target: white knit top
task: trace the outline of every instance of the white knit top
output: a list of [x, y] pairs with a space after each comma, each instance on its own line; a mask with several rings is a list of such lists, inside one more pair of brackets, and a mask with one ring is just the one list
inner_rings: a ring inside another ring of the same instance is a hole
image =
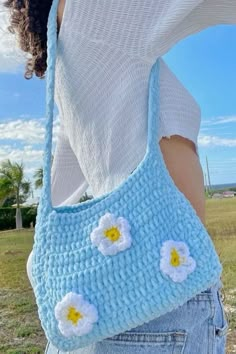
[[[145, 154], [147, 141], [147, 117], [148, 81], [151, 68], [157, 58], [165, 54], [178, 41], [211, 25], [236, 23], [236, 0], [66, 0], [58, 41], [56, 68], [55, 100], [59, 110], [61, 127], [56, 146], [52, 171], [52, 205], [76, 204], [89, 185], [94, 197], [107, 193], [122, 182], [137, 166]], [[192, 140], [196, 145], [200, 124], [200, 107], [162, 60], [161, 62], [160, 73], [160, 128], [157, 141], [163, 136], [178, 134]], [[31, 281], [31, 256], [27, 265], [28, 274]], [[50, 353], [57, 353], [56, 348], [50, 348]]]
[[[147, 1], [135, 0], [66, 0], [58, 41], [56, 76], [55, 101], [59, 110], [61, 129], [58, 139], [52, 171], [52, 201], [54, 205], [75, 204], [89, 186], [95, 197], [110, 191], [119, 184], [134, 170], [145, 154], [147, 138], [147, 105], [148, 81], [151, 68], [156, 59], [164, 54], [181, 39], [211, 25], [222, 23], [236, 23], [236, 0], [151, 0]], [[163, 136], [178, 134], [190, 139], [196, 144], [200, 125], [200, 108], [162, 60], [160, 74], [160, 117], [161, 121], [158, 140]]]

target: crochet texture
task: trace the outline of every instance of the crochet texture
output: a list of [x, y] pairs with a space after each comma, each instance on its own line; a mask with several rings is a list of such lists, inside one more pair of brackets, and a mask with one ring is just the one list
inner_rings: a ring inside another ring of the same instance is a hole
[[[61, 350], [68, 351], [80, 348], [138, 326], [178, 307], [200, 292], [214, 284], [218, 279], [222, 271], [222, 267], [210, 236], [190, 203], [175, 185], [168, 172], [159, 146], [156, 142], [158, 128], [159, 86], [159, 59], [154, 63], [150, 72], [148, 102], [148, 134], [146, 154], [135, 170], [125, 181], [112, 191], [99, 197], [80, 204], [62, 207], [52, 207], [51, 200], [50, 177], [53, 112], [54, 76], [56, 40], [56, 12], [58, 0], [54, 0], [50, 11], [48, 29], [47, 115], [44, 163], [44, 176], [43, 187], [38, 211], [33, 250], [32, 269], [34, 288], [40, 320], [48, 340]], [[127, 243], [115, 248], [109, 248], [113, 242], [123, 241]]]

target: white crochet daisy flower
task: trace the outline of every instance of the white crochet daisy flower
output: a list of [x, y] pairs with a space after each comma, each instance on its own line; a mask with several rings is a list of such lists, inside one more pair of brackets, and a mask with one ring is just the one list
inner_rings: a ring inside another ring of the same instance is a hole
[[82, 295], [71, 292], [66, 294], [62, 300], [55, 305], [55, 316], [58, 321], [58, 327], [61, 333], [66, 337], [77, 336], [81, 336], [86, 334], [92, 330], [93, 324], [95, 322], [98, 320], [98, 315], [96, 307], [84, 300]]
[[97, 227], [91, 232], [90, 237], [92, 243], [97, 246], [99, 251], [104, 255], [114, 255], [121, 251], [125, 250], [131, 246], [132, 240], [130, 233], [130, 226], [128, 222], [124, 217], [120, 217], [116, 218], [112, 213], [107, 213], [101, 217], [99, 221], [99, 226]]
[[181, 241], [168, 240], [163, 243], [160, 253], [161, 254], [160, 267], [163, 273], [167, 274], [173, 281], [177, 282], [181, 282], [187, 278], [188, 274], [194, 271], [196, 264], [195, 260], [189, 255], [189, 249], [187, 244]]

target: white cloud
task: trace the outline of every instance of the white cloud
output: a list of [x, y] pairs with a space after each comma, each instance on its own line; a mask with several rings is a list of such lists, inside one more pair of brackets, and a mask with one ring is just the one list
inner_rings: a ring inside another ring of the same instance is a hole
[[0, 162], [4, 160], [9, 159], [12, 161], [19, 162], [23, 161], [23, 163], [27, 161], [27, 164], [33, 164], [31, 163], [37, 164], [37, 165], [41, 163], [42, 159], [43, 151], [34, 149], [33, 148], [32, 146], [25, 146], [21, 149], [13, 149], [11, 145], [1, 145], [0, 148]]
[[15, 72], [19, 71], [21, 65], [25, 63], [30, 56], [28, 53], [24, 53], [23, 51], [19, 49], [15, 35], [10, 33], [7, 28], [10, 24], [9, 17], [9, 10], [0, 4], [0, 72]]
[[210, 146], [215, 146], [232, 147], [236, 147], [236, 139], [231, 139], [223, 138], [215, 136], [207, 135], [203, 135], [199, 134], [198, 141], [198, 145], [203, 147]]
[[0, 138], [3, 139], [21, 140], [27, 143], [41, 143], [43, 142], [44, 134], [44, 128], [42, 124], [42, 122], [35, 120], [26, 121], [18, 119], [19, 120], [12, 121], [5, 123], [0, 124]]
[[16, 93], [13, 93], [13, 97], [16, 97], [17, 98], [21, 96], [22, 95], [18, 92], [14, 92]]
[[[34, 174], [38, 168], [42, 167], [43, 165], [43, 150], [38, 150], [32, 148], [34, 147], [26, 145], [24, 148], [20, 149], [13, 149], [11, 145], [0, 145], [0, 163], [5, 160], [9, 158], [12, 162], [16, 162], [19, 163], [23, 162], [25, 174], [26, 179], [27, 179], [32, 182], [32, 186], [34, 189]], [[36, 196], [39, 192], [40, 191], [36, 191]]]
[[228, 117], [219, 117], [217, 122], [215, 123], [218, 124], [222, 124], [235, 122], [236, 124], [236, 116], [230, 116]]
[[[0, 123], [0, 163], [8, 158], [13, 162], [24, 163], [26, 177], [33, 182], [33, 175], [37, 169], [43, 166], [43, 152], [45, 128], [45, 118], [31, 119], [30, 120], [29, 115], [22, 115], [22, 119], [11, 120], [4, 123]], [[54, 149], [59, 128], [59, 117], [58, 115], [54, 118], [53, 139], [53, 149]]]
[[11, 145], [0, 145], [0, 163], [5, 160], [9, 158], [12, 162], [16, 162], [19, 163], [23, 162], [25, 173], [26, 178], [27, 178], [32, 181], [33, 181], [33, 176], [36, 170], [40, 167], [42, 167], [43, 159], [43, 150], [37, 150], [32, 147], [27, 145], [25, 146], [21, 149], [14, 148], [13, 149]]
[[[40, 144], [44, 142], [45, 129], [44, 127], [45, 121], [44, 117], [39, 119], [28, 119], [26, 120], [22, 119], [12, 120], [4, 123], [0, 123], [0, 141], [4, 139], [8, 139], [16, 141], [17, 140], [21, 141], [26, 144]], [[55, 142], [59, 127], [59, 117], [57, 116], [54, 121], [53, 136], [53, 141]]]
[[218, 125], [230, 123], [236, 123], [236, 116], [218, 116], [220, 117], [215, 117], [206, 120], [202, 119], [202, 126], [209, 126], [207, 127]]

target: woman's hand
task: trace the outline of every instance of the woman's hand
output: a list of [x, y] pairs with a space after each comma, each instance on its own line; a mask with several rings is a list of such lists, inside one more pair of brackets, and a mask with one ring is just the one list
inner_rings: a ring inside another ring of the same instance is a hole
[[162, 137], [159, 144], [168, 170], [177, 187], [186, 197], [190, 202], [196, 211], [203, 224], [205, 224], [205, 204], [204, 179], [202, 169], [196, 150], [195, 145], [192, 141], [179, 135], [171, 135], [170, 138], [166, 137]]

